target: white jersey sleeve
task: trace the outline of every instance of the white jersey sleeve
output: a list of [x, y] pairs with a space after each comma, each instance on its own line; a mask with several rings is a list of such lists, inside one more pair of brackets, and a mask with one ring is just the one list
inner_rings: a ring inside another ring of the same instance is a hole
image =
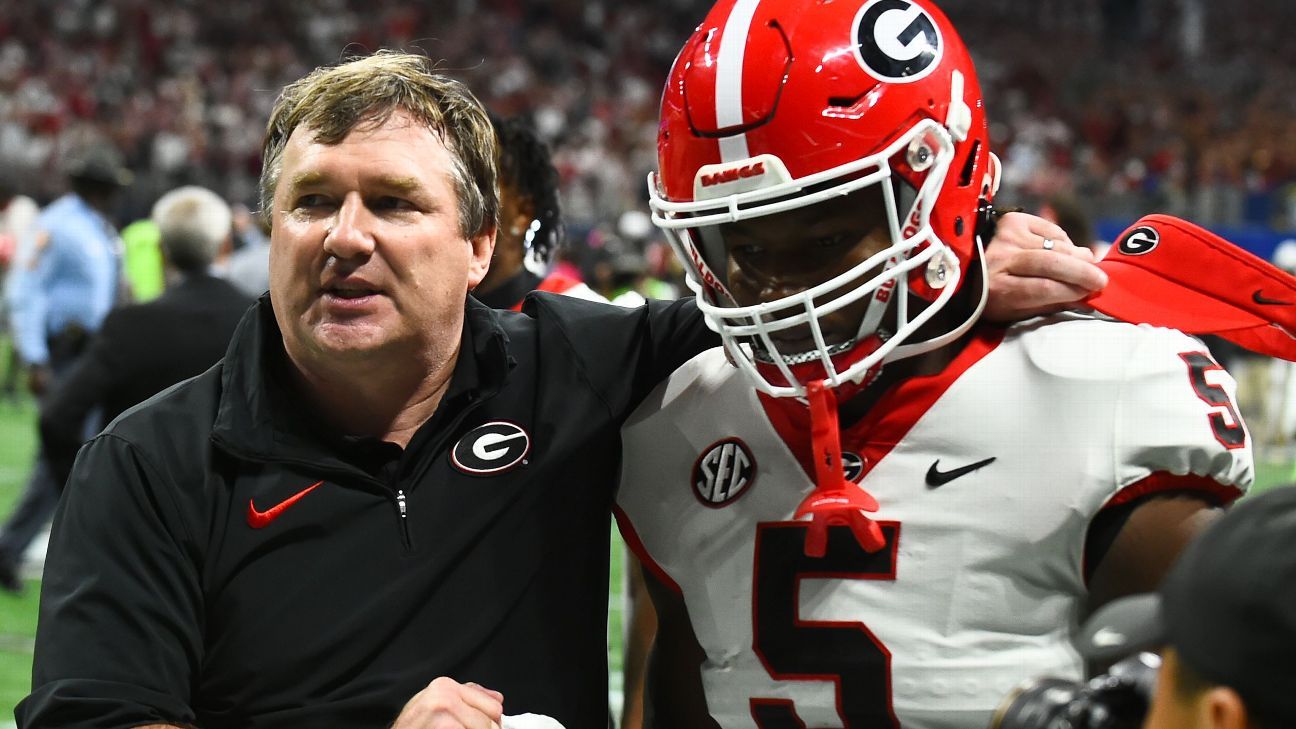
[[1109, 414], [1108, 427], [1093, 444], [1112, 459], [1111, 491], [1104, 503], [1121, 503], [1162, 490], [1192, 490], [1213, 501], [1228, 503], [1242, 494], [1254, 478], [1249, 434], [1236, 409], [1236, 382], [1217, 364], [1201, 341], [1174, 330], [1066, 315], [1020, 337], [1031, 364], [1061, 382], [1070, 384], [1057, 412], [1061, 416], [1090, 407]]

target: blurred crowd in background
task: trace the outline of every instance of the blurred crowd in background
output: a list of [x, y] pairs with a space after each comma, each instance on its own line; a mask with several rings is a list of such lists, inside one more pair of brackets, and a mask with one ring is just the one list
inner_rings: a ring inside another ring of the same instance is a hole
[[[63, 152], [102, 138], [124, 151], [137, 182], [114, 211], [121, 225], [143, 216], [162, 192], [188, 182], [216, 189], [238, 205], [253, 206], [264, 122], [278, 89], [311, 67], [382, 47], [421, 49], [464, 80], [500, 115], [526, 114], [556, 151], [570, 240], [599, 247], [609, 234], [643, 245], [653, 232], [639, 211], [645, 209], [644, 177], [654, 164], [655, 115], [662, 83], [673, 54], [709, 5], [701, 0], [457, 0], [416, 4], [401, 0], [305, 0], [290, 3], [123, 0], [0, 0], [0, 169], [40, 203], [54, 198], [63, 182], [56, 169]], [[1029, 207], [1051, 198], [1074, 198], [1088, 217], [1126, 219], [1152, 209], [1184, 215], [1208, 225], [1252, 225], [1284, 230], [1296, 228], [1296, 49], [1279, 39], [1296, 10], [1287, 0], [1212, 3], [1196, 0], [949, 0], [943, 4], [974, 50], [1006, 175], [1004, 198]]]
[[[160, 266], [132, 255], [151, 208], [160, 195], [181, 185], [201, 185], [226, 197], [234, 211], [234, 255], [217, 263], [232, 279], [258, 288], [264, 280], [267, 241], [254, 213], [263, 127], [279, 88], [316, 66], [385, 47], [422, 51], [469, 84], [498, 116], [525, 118], [551, 147], [559, 173], [567, 242], [556, 261], [611, 299], [631, 289], [657, 298], [681, 293], [680, 270], [646, 214], [645, 176], [655, 165], [655, 123], [660, 90], [674, 53], [710, 5], [706, 0], [454, 0], [421, 4], [398, 0], [303, 0], [287, 3], [180, 0], [0, 0], [0, 224], [14, 224], [67, 191], [66, 163], [85, 148], [103, 144], [120, 151], [134, 178], [107, 213], [125, 241], [125, 271], [138, 301], [160, 291]], [[1296, 50], [1280, 39], [1296, 12], [1289, 0], [1212, 3], [1202, 0], [946, 0], [942, 4], [973, 50], [1006, 180], [998, 201], [1057, 219], [1079, 244], [1096, 244], [1145, 211], [1167, 212], [1200, 221], [1265, 257], [1296, 227]], [[0, 269], [18, 246], [0, 234]], [[1283, 265], [1296, 268], [1295, 241], [1287, 246]], [[1256, 230], [1267, 238], [1258, 246], [1246, 237]], [[15, 193], [25, 205], [4, 206]]]

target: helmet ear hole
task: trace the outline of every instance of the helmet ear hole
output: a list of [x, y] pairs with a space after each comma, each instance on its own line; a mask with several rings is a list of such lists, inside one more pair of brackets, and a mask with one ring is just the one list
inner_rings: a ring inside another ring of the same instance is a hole
[[968, 187], [972, 182], [972, 178], [975, 172], [982, 143], [980, 140], [976, 140], [973, 144], [962, 168], [959, 179], [959, 187], [964, 188]]

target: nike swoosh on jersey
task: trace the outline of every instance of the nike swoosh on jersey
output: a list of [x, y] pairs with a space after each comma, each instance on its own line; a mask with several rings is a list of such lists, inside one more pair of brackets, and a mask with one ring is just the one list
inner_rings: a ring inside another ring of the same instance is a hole
[[1254, 302], [1261, 305], [1280, 306], [1289, 306], [1293, 302], [1284, 301], [1265, 297], [1261, 289], [1258, 289], [1253, 292], [1252, 298]]
[[247, 514], [247, 521], [250, 527], [258, 529], [268, 526], [286, 510], [319, 486], [323, 484], [323, 481], [319, 481], [270, 508], [264, 511], [257, 510], [252, 499], [249, 499]]
[[929, 488], [936, 488], [967, 474], [977, 470], [995, 461], [997, 457], [991, 457], [981, 461], [946, 471], [938, 470], [939, 458], [932, 464], [926, 475], [926, 482]]

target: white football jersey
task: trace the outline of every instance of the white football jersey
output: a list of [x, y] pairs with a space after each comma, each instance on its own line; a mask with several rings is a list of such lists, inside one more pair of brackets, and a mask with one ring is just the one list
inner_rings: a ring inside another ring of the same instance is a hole
[[763, 399], [717, 348], [696, 357], [663, 383], [626, 424], [617, 519], [648, 570], [682, 594], [694, 632], [707, 655], [701, 670], [709, 711], [724, 729], [815, 727], [985, 728], [1000, 700], [1025, 678], [1044, 675], [1081, 679], [1082, 662], [1073, 645], [1086, 592], [1083, 558], [1087, 528], [1100, 509], [1163, 489], [1199, 489], [1224, 502], [1240, 496], [1254, 478], [1249, 438], [1233, 407], [1234, 380], [1212, 361], [1202, 342], [1175, 331], [1068, 314], [1000, 329], [985, 327], [942, 373], [905, 380], [886, 394], [863, 420], [842, 430], [846, 475], [876, 497], [888, 546], [866, 554], [846, 527], [832, 527], [824, 558], [804, 555], [805, 522], [793, 521], [794, 510], [813, 487], [806, 409], [796, 401]]

